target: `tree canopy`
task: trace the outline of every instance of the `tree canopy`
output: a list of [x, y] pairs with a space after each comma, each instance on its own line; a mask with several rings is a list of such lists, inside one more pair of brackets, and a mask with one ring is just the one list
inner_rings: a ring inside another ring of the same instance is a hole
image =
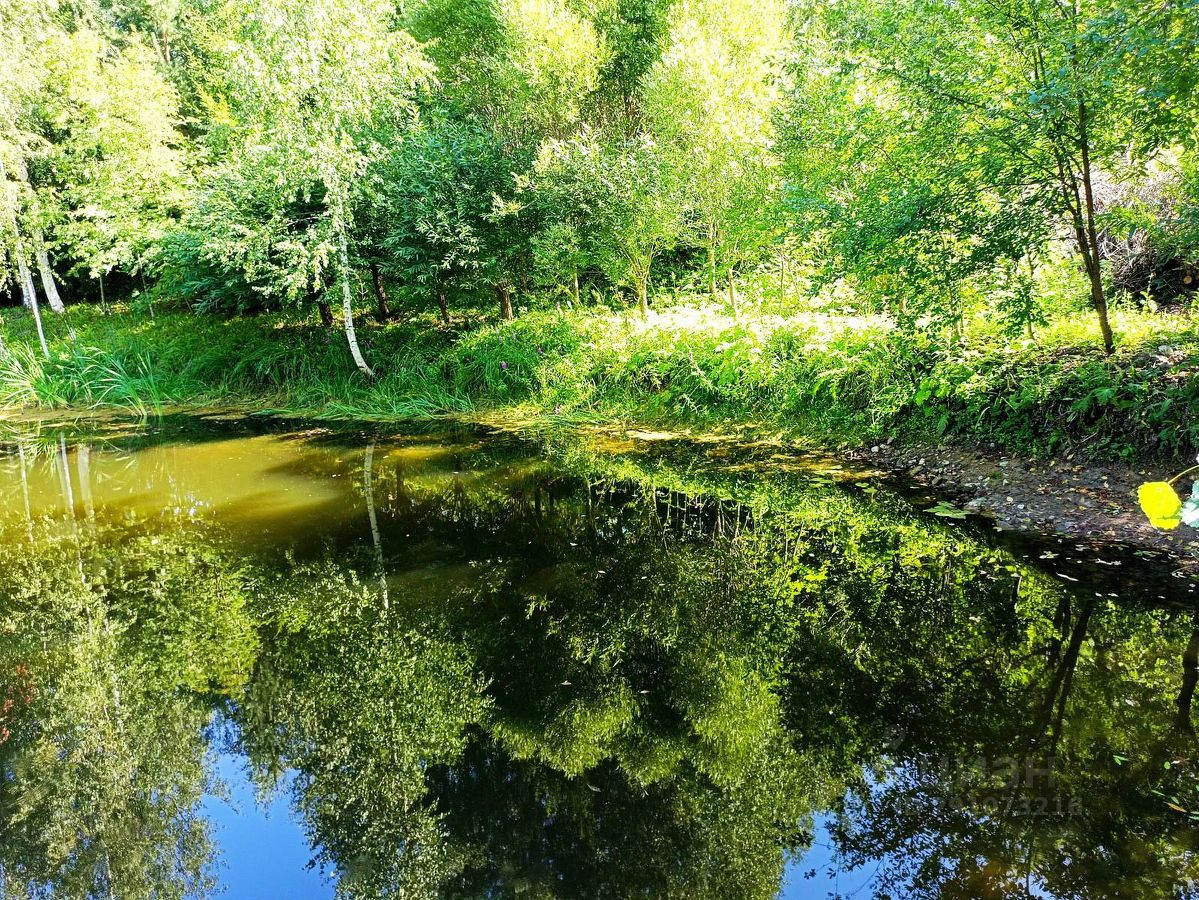
[[[126, 296], [134, 290], [205, 313], [316, 306], [327, 324], [338, 306], [356, 366], [373, 374], [354, 331], [355, 305], [373, 291], [383, 320], [390, 318], [389, 286], [408, 310], [436, 309], [443, 325], [489, 296], [506, 319], [519, 307], [620, 294], [646, 316], [658, 292], [692, 292], [718, 304], [721, 282], [734, 309], [741, 281], [751, 303], [764, 301], [762, 276], [777, 271], [777, 294], [840, 292], [860, 311], [887, 314], [898, 326], [960, 337], [965, 318], [990, 311], [1032, 342], [1048, 302], [1089, 304], [1107, 352], [1116, 344], [1107, 308], [1129, 291], [1128, 242], [1150, 242], [1158, 260], [1189, 267], [1195, 257], [1193, 157], [1197, 124], [1196, 5], [1133, 0], [946, 2], [939, 0], [847, 0], [835, 4], [701, 0], [423, 0], [408, 4], [275, 0], [182, 0], [154, 3], [13, 0], [0, 15], [0, 46], [8, 76], [1, 93], [5, 285], [27, 305], [99, 298], [107, 276]], [[1047, 285], [1058, 269], [1078, 275], [1070, 297]], [[1134, 291], [1147, 300], [1159, 286], [1152, 270]], [[1152, 189], [1165, 199], [1155, 207], [1137, 198]]]

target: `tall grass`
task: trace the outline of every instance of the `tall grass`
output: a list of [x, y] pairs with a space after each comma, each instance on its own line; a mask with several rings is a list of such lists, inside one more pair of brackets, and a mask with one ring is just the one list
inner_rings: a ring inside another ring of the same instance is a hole
[[1088, 320], [1057, 320], [1042, 332], [1040, 345], [1007, 342], [986, 319], [971, 324], [965, 343], [950, 343], [896, 328], [883, 317], [831, 315], [814, 311], [765, 314], [686, 305], [651, 314], [649, 321], [611, 311], [534, 311], [510, 321], [450, 331], [427, 319], [383, 326], [364, 320], [359, 337], [380, 378], [367, 382], [353, 366], [340, 333], [288, 315], [230, 319], [161, 312], [155, 320], [82, 308], [48, 319], [52, 358], [44, 359], [23, 310], [9, 310], [0, 317], [6, 349], [0, 353], [0, 406], [115, 407], [147, 412], [173, 405], [233, 404], [258, 410], [347, 419], [409, 419], [506, 408], [553, 420], [635, 419], [674, 423], [744, 422], [771, 429], [796, 431], [829, 442], [900, 438], [985, 440], [1034, 453], [1081, 445], [1106, 455], [1193, 453], [1199, 443], [1199, 338], [1188, 319], [1123, 311], [1115, 318], [1123, 339], [1118, 355], [1106, 359], [1097, 350]]

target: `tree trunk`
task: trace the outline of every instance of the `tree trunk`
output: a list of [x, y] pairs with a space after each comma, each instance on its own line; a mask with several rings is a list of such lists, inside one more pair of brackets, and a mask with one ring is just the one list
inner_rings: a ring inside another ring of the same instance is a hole
[[47, 251], [45, 248], [40, 227], [33, 231], [36, 250], [36, 259], [43, 288], [50, 308], [56, 313], [60, 314], [65, 312], [65, 308], [55, 282]]
[[709, 224], [708, 229], [708, 237], [707, 246], [708, 256], [709, 278], [710, 297], [713, 304], [718, 302], [716, 247], [717, 230], [714, 224]]
[[1114, 337], [1109, 318], [1107, 302], [1102, 282], [1102, 273], [1099, 260], [1097, 240], [1090, 245], [1090, 264], [1088, 268], [1088, 275], [1090, 284], [1091, 304], [1098, 317], [1105, 353], [1111, 355], [1114, 351]]
[[22, 491], [28, 534], [31, 545], [35, 543], [33, 520], [31, 509], [30, 494], [28, 483], [26, 455], [23, 442], [18, 438], [17, 444]]
[[36, 329], [43, 354], [48, 359], [50, 355], [41, 317], [37, 295], [24, 256], [24, 250], [18, 236], [18, 241], [16, 249], [19, 270], [23, 270], [24, 281], [26, 285], [27, 300], [35, 321]]
[[80, 484], [80, 493], [86, 516], [90, 520], [95, 518], [94, 500], [91, 488], [90, 463], [90, 445], [83, 444], [76, 447], [76, 466], [77, 474]]
[[[1082, 258], [1090, 289], [1090, 302], [1098, 318], [1105, 352], [1110, 355], [1114, 350], [1114, 340], [1108, 316], [1106, 299], [1102, 283], [1102, 273], [1098, 253], [1097, 241], [1092, 244], [1084, 217], [1081, 197], [1075, 197], [1076, 204], [1070, 205], [1071, 186], [1064, 180], [1071, 176], [1063, 175], [1063, 191], [1067, 196], [1067, 200], [1074, 222], [1075, 237], [1079, 253]], [[1072, 191], [1077, 195], [1077, 188], [1075, 184]]]
[[501, 320], [510, 320], [514, 318], [510, 288], [505, 284], [497, 284], [496, 289], [499, 298], [500, 312]]
[[448, 310], [448, 305], [445, 291], [443, 287], [438, 286], [437, 291], [437, 297], [442, 323], [448, 327], [450, 324], [450, 318]]
[[1085, 203], [1086, 228], [1085, 239], [1089, 250], [1087, 254], [1090, 264], [1088, 269], [1091, 291], [1091, 303], [1099, 319], [1105, 352], [1109, 355], [1114, 352], [1114, 339], [1108, 316], [1107, 302], [1103, 286], [1099, 243], [1096, 224], [1095, 205], [1089, 147], [1089, 136], [1086, 103], [1080, 102], [1078, 106], [1080, 149], [1082, 168], [1081, 176]]
[[643, 319], [648, 319], [649, 306], [648, 305], [648, 272], [639, 278], [636, 286], [639, 310]]
[[573, 272], [573, 296], [575, 307], [580, 307], [580, 293], [579, 274], [577, 268]]
[[35, 259], [48, 304], [55, 313], [64, 313], [64, 306], [54, 281], [53, 274], [45, 244], [44, 237], [38, 217], [41, 213], [37, 193], [30, 181], [28, 171], [23, 157], [19, 151], [16, 163], [16, 177], [29, 190], [32, 218], [31, 236]]
[[1192, 701], [1199, 678], [1199, 612], [1193, 616], [1193, 629], [1190, 639], [1182, 657], [1182, 681], [1177, 703], [1177, 712], [1176, 723], [1178, 728], [1188, 734], [1193, 734], [1194, 730], [1191, 715]]
[[[13, 252], [16, 259], [18, 271], [18, 278], [24, 306], [28, 309], [33, 310], [36, 299], [36, 295], [26, 258], [20, 231], [15, 211], [10, 210], [9, 223], [13, 238]], [[7, 181], [7, 170], [1, 157], [0, 160], [0, 182]]]
[[348, 241], [344, 222], [339, 222], [338, 231], [338, 249], [341, 272], [344, 329], [351, 354], [358, 369], [368, 378], [374, 378], [374, 373], [364, 358], [357, 340], [353, 316], [352, 294], [350, 284], [350, 264], [348, 252]]
[[[350, 283], [351, 271], [347, 233], [349, 225], [345, 204], [346, 197], [342, 190], [338, 174], [334, 168], [326, 181], [327, 194], [332, 198], [334, 229], [336, 233], [342, 297], [344, 330], [351, 355], [359, 371], [369, 379], [374, 379], [374, 373], [366, 361], [359, 346], [354, 325], [352, 292]], [[335, 131], [340, 132], [340, 121], [335, 118]]]
[[[1056, 752], [1075, 670], [1083, 643], [1087, 633], [1095, 602], [1092, 597], [1083, 607], [1074, 626], [1065, 654], [1055, 671], [1051, 679], [1045, 702], [1042, 725], [1051, 729], [1050, 755]], [[1056, 715], [1050, 720], [1056, 705]]]
[[730, 270], [727, 281], [727, 290], [729, 302], [734, 312], [737, 310], [737, 299], [733, 274]]
[[364, 458], [363, 477], [364, 495], [375, 555], [375, 562], [380, 585], [381, 598], [384, 610], [389, 609], [389, 594], [384, 557], [374, 498], [373, 461], [376, 439], [372, 437], [365, 451]]
[[318, 312], [321, 325], [327, 328], [333, 327], [334, 323], [334, 319], [331, 307], [329, 303], [324, 301], [318, 301]]
[[21, 288], [23, 305], [32, 312], [36, 299], [36, 290], [25, 255], [23, 243], [18, 233], [15, 244], [14, 253], [17, 261], [18, 275]]
[[377, 312], [379, 321], [384, 323], [389, 321], [393, 318], [393, 314], [390, 308], [386, 292], [383, 283], [379, 266], [373, 262], [370, 267], [377, 304]]

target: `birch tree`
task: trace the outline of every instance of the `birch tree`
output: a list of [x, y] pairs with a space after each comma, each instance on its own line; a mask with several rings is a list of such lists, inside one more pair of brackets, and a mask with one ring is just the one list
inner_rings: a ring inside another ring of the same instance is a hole
[[340, 297], [346, 339], [356, 367], [369, 378], [374, 374], [363, 355], [355, 332], [349, 238], [353, 222], [353, 187], [372, 155], [380, 152], [380, 133], [395, 133], [412, 110], [414, 91], [431, 76], [431, 69], [409, 35], [391, 29], [393, 6], [381, 0], [268, 0], [264, 2], [237, 0], [242, 24], [237, 37], [227, 48], [231, 99], [240, 146], [259, 156], [265, 164], [259, 171], [271, 180], [280, 203], [315, 186], [323, 200], [324, 245], [315, 257], [320, 268], [330, 259]]
[[[40, 53], [49, 25], [45, 11], [29, 3], [0, 4], [0, 71], [5, 72], [0, 84], [0, 211], [3, 215], [1, 245], [4, 250], [0, 272], [0, 284], [15, 279], [24, 304], [34, 314], [40, 343], [44, 352], [49, 356], [41, 321], [36, 289], [30, 269], [29, 234], [23, 221], [29, 193], [23, 149], [33, 137], [28, 130], [29, 111], [42, 88]], [[44, 256], [35, 249], [38, 261]]]

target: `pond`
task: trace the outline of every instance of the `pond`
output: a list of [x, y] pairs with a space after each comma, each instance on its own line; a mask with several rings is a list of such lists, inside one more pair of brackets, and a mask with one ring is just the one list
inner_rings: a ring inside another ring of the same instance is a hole
[[548, 434], [535, 441], [477, 428], [442, 428], [403, 435], [231, 421], [163, 420], [146, 426], [114, 421], [8, 424], [0, 440], [0, 878], [5, 896], [460, 897], [1196, 897], [1199, 775], [1191, 707], [1199, 669], [1195, 584], [1155, 556], [995, 532], [986, 522], [930, 514], [927, 499], [830, 464], [761, 447]]

